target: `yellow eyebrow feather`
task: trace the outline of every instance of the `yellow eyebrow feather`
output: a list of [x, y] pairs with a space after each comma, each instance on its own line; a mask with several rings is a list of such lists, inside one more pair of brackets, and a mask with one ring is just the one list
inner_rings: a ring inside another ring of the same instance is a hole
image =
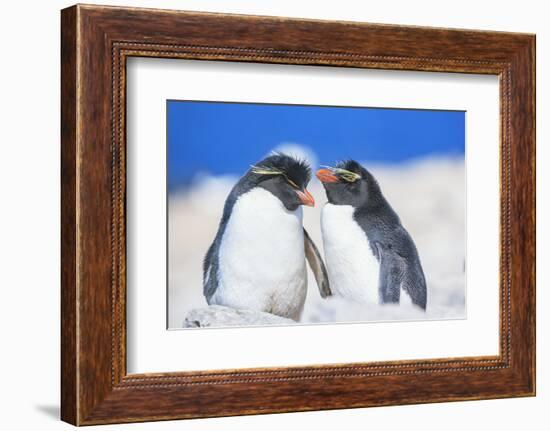
[[284, 176], [287, 182], [292, 186], [296, 188], [299, 188], [297, 184], [288, 178], [288, 176], [282, 171], [275, 168], [260, 166], [256, 166], [252, 165], [251, 167], [251, 171], [256, 174], [261, 175], [280, 175]]
[[261, 175], [283, 175], [285, 174], [281, 171], [277, 169], [269, 167], [260, 166], [256, 166], [252, 165], [251, 167], [251, 171], [256, 174]]
[[328, 166], [322, 166], [335, 174], [336, 174], [343, 179], [348, 182], [354, 182], [361, 178], [362, 177], [358, 174], [354, 172], [341, 168], [334, 167]]

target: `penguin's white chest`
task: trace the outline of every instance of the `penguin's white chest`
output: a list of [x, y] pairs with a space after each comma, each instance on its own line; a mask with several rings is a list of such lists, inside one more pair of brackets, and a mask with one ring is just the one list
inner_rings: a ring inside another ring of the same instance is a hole
[[239, 197], [233, 208], [222, 239], [219, 252], [219, 284], [211, 302], [237, 308], [246, 308], [264, 311], [298, 320], [302, 311], [306, 295], [307, 281], [301, 207], [294, 211], [287, 210], [279, 199], [268, 191], [261, 188], [256, 188]]
[[379, 304], [379, 295], [378, 291], [380, 267], [379, 262], [371, 250], [367, 236], [363, 230], [353, 218], [354, 207], [346, 205], [335, 205], [328, 203], [323, 208], [321, 219], [321, 225], [326, 262], [331, 288], [335, 294], [356, 301]]

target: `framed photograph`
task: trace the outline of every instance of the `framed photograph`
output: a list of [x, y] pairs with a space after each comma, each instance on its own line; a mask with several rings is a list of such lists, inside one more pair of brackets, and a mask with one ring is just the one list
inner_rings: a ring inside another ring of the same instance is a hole
[[62, 420], [81, 425], [527, 396], [535, 395], [535, 35], [523, 34], [81, 5], [62, 10], [62, 153]]

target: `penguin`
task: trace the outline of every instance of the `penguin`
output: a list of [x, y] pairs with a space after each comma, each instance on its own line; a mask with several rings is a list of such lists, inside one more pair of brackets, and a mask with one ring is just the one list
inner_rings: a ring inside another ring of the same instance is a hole
[[222, 305], [238, 309], [250, 309], [266, 312], [298, 321], [302, 313], [307, 291], [306, 258], [310, 264], [322, 297], [331, 295], [327, 272], [319, 251], [302, 225], [302, 206], [315, 206], [314, 198], [306, 188], [311, 178], [311, 169], [306, 162], [282, 153], [274, 153], [252, 166], [236, 184], [227, 197], [217, 233], [204, 258], [203, 271], [203, 292], [208, 304]]
[[425, 278], [417, 249], [411, 236], [402, 225], [399, 217], [385, 198], [377, 181], [370, 172], [354, 160], [337, 163], [336, 167], [327, 167], [318, 171], [316, 175], [324, 187], [328, 201], [322, 209], [321, 224], [325, 257], [331, 288], [335, 295], [361, 302], [382, 304], [411, 302], [422, 310], [426, 310], [427, 300], [427, 291]]

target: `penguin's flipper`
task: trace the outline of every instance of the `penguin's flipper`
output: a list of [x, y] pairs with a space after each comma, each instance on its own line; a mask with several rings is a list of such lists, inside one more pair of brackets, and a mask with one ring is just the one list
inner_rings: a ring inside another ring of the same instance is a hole
[[217, 289], [218, 285], [218, 279], [217, 275], [218, 269], [218, 242], [215, 240], [209, 248], [205, 256], [203, 263], [203, 293], [208, 303], [210, 304], [210, 299], [214, 294]]
[[408, 260], [403, 256], [392, 249], [378, 242], [375, 243], [380, 261], [380, 266], [379, 291], [381, 303], [399, 303], [400, 300], [401, 288], [410, 296], [412, 303], [426, 311], [427, 299], [427, 292], [426, 283], [423, 271], [415, 250], [414, 258]]
[[375, 242], [376, 247], [380, 263], [379, 284], [379, 295], [381, 303], [399, 303], [401, 286], [405, 272], [406, 266], [403, 258], [396, 253], [390, 248], [385, 246], [378, 242]]
[[413, 303], [426, 311], [427, 301], [427, 290], [425, 278], [421, 265], [418, 263], [412, 267], [408, 267], [404, 277], [403, 278], [403, 287], [409, 295]]
[[304, 243], [305, 255], [315, 277], [322, 298], [333, 295], [330, 288], [328, 276], [326, 268], [317, 248], [304, 227]]

